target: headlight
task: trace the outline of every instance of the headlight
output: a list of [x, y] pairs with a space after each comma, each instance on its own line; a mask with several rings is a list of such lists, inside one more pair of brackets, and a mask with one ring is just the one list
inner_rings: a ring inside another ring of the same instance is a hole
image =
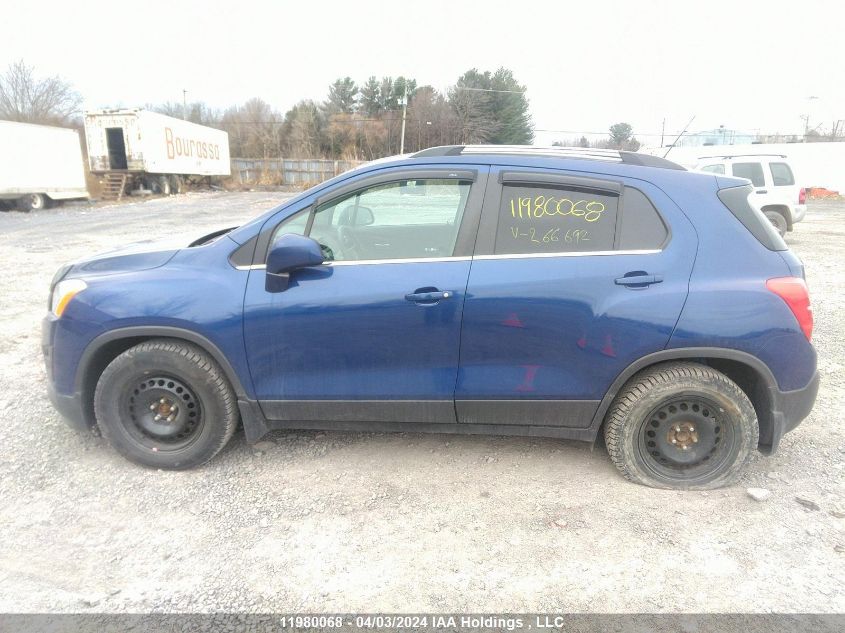
[[56, 317], [61, 317], [68, 304], [75, 295], [87, 288], [87, 284], [83, 281], [79, 279], [67, 279], [61, 281], [55, 285], [51, 298], [51, 311]]

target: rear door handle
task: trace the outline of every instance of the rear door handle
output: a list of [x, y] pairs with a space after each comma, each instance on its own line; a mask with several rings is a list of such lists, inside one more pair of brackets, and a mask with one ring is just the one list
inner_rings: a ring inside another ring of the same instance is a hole
[[427, 291], [411, 293], [405, 295], [405, 299], [412, 302], [422, 304], [436, 303], [442, 300], [452, 297], [454, 293], [450, 291], [442, 291], [436, 290], [434, 291]]
[[661, 283], [664, 278], [660, 275], [638, 274], [634, 275], [628, 275], [615, 279], [615, 284], [631, 287], [644, 287], [656, 283]]

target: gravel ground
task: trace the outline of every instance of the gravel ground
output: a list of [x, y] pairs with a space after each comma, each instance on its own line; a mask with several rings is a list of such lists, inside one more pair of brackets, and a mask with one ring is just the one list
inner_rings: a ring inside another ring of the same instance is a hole
[[[785, 439], [775, 457], [756, 456], [739, 486], [714, 492], [659, 491], [625, 483], [602, 450], [552, 439], [325, 432], [276, 432], [256, 451], [238, 434], [223, 452], [202, 469], [181, 473], [149, 471], [121, 459], [99, 437], [71, 432], [46, 399], [39, 330], [50, 279], [59, 264], [122, 243], [241, 221], [287, 197], [276, 193], [197, 193], [107, 207], [70, 207], [30, 214], [0, 214], [0, 410], [0, 612], [370, 611], [841, 612], [845, 609], [845, 518], [844, 347], [845, 203], [815, 203], [787, 240], [807, 265], [816, 318], [816, 339], [823, 381], [814, 414]], [[765, 501], [752, 500], [746, 488], [766, 488], [771, 494]]]

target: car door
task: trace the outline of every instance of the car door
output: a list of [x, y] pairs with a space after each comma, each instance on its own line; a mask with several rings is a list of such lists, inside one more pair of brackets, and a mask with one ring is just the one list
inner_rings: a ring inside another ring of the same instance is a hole
[[270, 244], [285, 232], [303, 233], [319, 241], [327, 258], [325, 265], [293, 272], [289, 287], [280, 293], [266, 291], [264, 270], [251, 270], [244, 305], [244, 335], [250, 371], [260, 405], [267, 419], [298, 421], [455, 423], [454, 394], [457, 373], [462, 308], [489, 167], [473, 165], [388, 169], [327, 191], [308, 206], [267, 223], [258, 242]]
[[612, 382], [629, 364], [666, 346], [685, 301], [697, 244], [696, 233], [684, 214], [660, 189], [645, 181], [595, 174], [577, 174], [550, 170], [526, 172], [505, 167], [492, 169], [467, 290], [456, 401], [459, 422], [587, 428]]

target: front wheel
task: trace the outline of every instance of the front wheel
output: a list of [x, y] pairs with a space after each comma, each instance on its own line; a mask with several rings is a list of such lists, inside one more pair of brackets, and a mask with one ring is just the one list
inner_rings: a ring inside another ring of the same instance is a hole
[[201, 349], [186, 342], [169, 339], [159, 339], [142, 343], [121, 354], [108, 365], [99, 379], [95, 392], [95, 416], [103, 435], [118, 452], [131, 461], [150, 467], [181, 470], [191, 468], [206, 462], [219, 452], [232, 436], [238, 421], [236, 398], [223, 372], [217, 363]]
[[634, 376], [614, 399], [605, 421], [605, 441], [612, 461], [624, 476], [634, 482], [658, 488], [687, 489], [711, 489], [728, 485], [737, 479], [752, 451], [757, 448], [759, 431], [755, 410], [745, 393], [728, 377], [710, 367], [696, 363], [674, 362], [647, 369]]

